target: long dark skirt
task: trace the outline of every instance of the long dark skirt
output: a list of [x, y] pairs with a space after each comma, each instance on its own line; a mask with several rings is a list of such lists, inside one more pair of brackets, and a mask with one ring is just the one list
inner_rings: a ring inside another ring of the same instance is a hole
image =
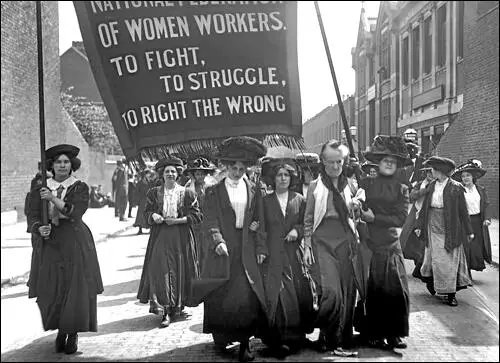
[[151, 235], [153, 245], [151, 250], [150, 259], [145, 271], [148, 283], [151, 312], [158, 313], [177, 314], [181, 312], [187, 302], [188, 294], [190, 290], [189, 285], [191, 279], [195, 277], [195, 273], [189, 269], [189, 265], [186, 246], [183, 246], [183, 239], [180, 234], [190, 230], [185, 226], [163, 224], [156, 227], [158, 231]]
[[467, 265], [470, 270], [481, 271], [485, 269], [486, 267], [484, 262], [486, 253], [485, 252], [484, 243], [483, 228], [481, 218], [479, 214], [475, 215], [470, 215], [470, 217], [474, 235], [475, 236], [473, 241], [469, 243], [465, 243], [464, 247], [467, 263]]
[[316, 263], [312, 266], [311, 275], [317, 284], [319, 299], [319, 309], [315, 321], [315, 325], [320, 328], [320, 334], [328, 346], [334, 348], [341, 345], [346, 345], [351, 343], [353, 332], [354, 307], [356, 300], [355, 284], [352, 265], [349, 256], [349, 245], [354, 238], [351, 231], [346, 231], [338, 219], [324, 219], [313, 234], [312, 241], [313, 252]]
[[41, 314], [43, 325], [45, 330], [59, 329], [63, 333], [97, 331], [97, 295], [103, 291], [102, 282], [92, 234], [86, 225], [80, 220], [72, 221], [61, 219], [58, 226], [53, 226], [53, 231], [50, 239], [43, 241], [43, 247], [41, 251], [41, 262], [36, 279], [30, 279], [30, 283], [36, 283], [37, 301]]
[[[252, 289], [245, 272], [242, 260], [242, 232], [238, 230], [233, 246], [233, 250], [229, 251], [230, 259], [230, 277], [229, 281], [213, 292], [204, 300], [204, 312], [203, 333], [212, 333], [216, 343], [224, 344], [236, 341], [245, 341], [258, 332], [259, 328], [265, 324], [265, 316], [257, 296]], [[215, 253], [213, 250], [206, 253]]]
[[[306, 295], [298, 293], [301, 291], [307, 291], [308, 286], [304, 282], [296, 254], [298, 244], [285, 242], [284, 251], [278, 258], [282, 258], [282, 263], [283, 269], [281, 273], [280, 288], [277, 296], [271, 292], [265, 294], [268, 296], [276, 296], [277, 300], [276, 305], [272, 304], [269, 300], [268, 306], [276, 306], [276, 311], [269, 311], [269, 328], [267, 329], [265, 343], [269, 345], [283, 343], [296, 344], [304, 338], [307, 330], [304, 325], [301, 319], [305, 313], [301, 309], [301, 305], [310, 305], [312, 308], [312, 297], [306, 301], [299, 302], [299, 298], [304, 298]], [[272, 260], [270, 255], [265, 263]], [[265, 287], [269, 286], [265, 280]], [[272, 266], [267, 267], [272, 269]]]
[[397, 241], [387, 247], [382, 247], [372, 250], [373, 254], [371, 260], [367, 294], [366, 309], [367, 313], [366, 320], [366, 335], [368, 339], [378, 339], [390, 337], [404, 337], [409, 335], [409, 291], [404, 262], [399, 241]]

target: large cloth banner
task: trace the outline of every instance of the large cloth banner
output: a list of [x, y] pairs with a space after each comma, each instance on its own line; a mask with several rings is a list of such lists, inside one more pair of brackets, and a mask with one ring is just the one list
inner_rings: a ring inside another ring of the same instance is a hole
[[297, 2], [287, 1], [73, 1], [76, 11], [87, 55], [98, 87], [125, 155], [130, 160], [137, 160], [145, 156], [154, 157], [168, 152], [201, 150], [214, 145], [215, 141], [230, 136], [249, 135], [291, 147], [301, 146], [302, 122], [297, 57]]

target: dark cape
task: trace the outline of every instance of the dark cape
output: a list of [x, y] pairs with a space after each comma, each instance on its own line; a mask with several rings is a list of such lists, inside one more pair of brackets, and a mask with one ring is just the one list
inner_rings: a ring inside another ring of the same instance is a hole
[[89, 205], [89, 187], [83, 182], [77, 181], [69, 187], [64, 198], [65, 206], [62, 212], [69, 219], [59, 219], [59, 225], [53, 225], [49, 239], [41, 239], [38, 229], [41, 225], [42, 204], [40, 194], [40, 186], [30, 192], [29, 215], [30, 231], [39, 237], [33, 248], [38, 251], [33, 256], [28, 284], [30, 298], [37, 297], [37, 303], [40, 309], [44, 330], [51, 330], [58, 329], [62, 332], [68, 333], [75, 332], [97, 331], [97, 294], [103, 293], [103, 285], [94, 240], [91, 232], [87, 225], [81, 220]]
[[177, 209], [178, 218], [187, 217], [187, 223], [177, 225], [155, 224], [152, 217], [153, 212], [163, 216], [163, 206], [164, 186], [150, 188], [147, 194], [147, 201], [144, 213], [145, 218], [151, 228], [151, 232], [148, 243], [137, 297], [141, 303], [151, 302], [151, 308], [157, 308], [168, 313], [179, 313], [186, 306], [196, 306], [192, 302], [190, 297], [191, 281], [199, 277], [196, 246], [192, 226], [201, 222], [202, 218], [195, 194], [191, 190], [185, 189], [183, 198], [179, 198]]
[[[246, 185], [248, 200], [243, 223], [243, 228], [239, 230], [235, 228], [236, 216], [231, 204], [224, 179], [217, 184], [207, 189], [204, 209], [204, 225], [208, 233], [207, 245], [207, 252], [204, 258], [201, 279], [194, 285], [194, 293], [196, 300], [204, 302], [204, 312], [203, 333], [212, 333], [217, 343], [227, 343], [233, 341], [243, 341], [256, 334], [258, 330], [265, 322], [264, 313], [266, 302], [261, 271], [262, 267], [257, 264], [256, 258], [257, 254], [263, 254], [267, 256], [266, 238], [265, 233], [260, 230], [256, 232], [250, 231], [249, 227], [253, 220], [261, 221], [263, 212], [261, 190], [248, 180], [243, 178]], [[215, 251], [216, 246], [222, 242], [226, 243], [230, 256], [219, 256]]]
[[378, 339], [409, 336], [409, 312], [410, 306], [408, 285], [401, 246], [399, 240], [400, 229], [403, 225], [407, 216], [409, 201], [408, 188], [396, 178], [379, 175], [366, 183], [365, 188], [367, 206], [373, 211], [375, 218], [373, 222], [367, 223], [369, 236], [368, 241], [368, 246], [372, 252], [368, 285], [366, 305], [366, 324], [361, 332], [369, 339]]
[[[267, 233], [267, 244], [269, 255], [263, 265], [266, 300], [266, 312], [269, 326], [268, 339], [272, 342], [297, 342], [304, 338], [306, 333], [311, 333], [313, 329], [311, 322], [314, 316], [312, 310], [313, 302], [308, 283], [303, 274], [297, 255], [303, 235], [303, 221], [306, 203], [303, 196], [290, 190], [286, 210], [286, 217], [283, 214], [275, 192], [264, 197], [264, 215], [265, 229]], [[296, 241], [288, 242], [284, 239], [293, 228], [299, 233]]]

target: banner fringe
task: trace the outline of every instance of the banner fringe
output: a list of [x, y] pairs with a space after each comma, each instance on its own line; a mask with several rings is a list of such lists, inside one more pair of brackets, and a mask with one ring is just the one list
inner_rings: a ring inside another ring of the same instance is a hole
[[[214, 160], [217, 159], [217, 147], [226, 137], [202, 140], [193, 140], [181, 143], [166, 145], [160, 145], [152, 147], [146, 147], [141, 149], [135, 158], [128, 159], [128, 162], [132, 165], [135, 170], [140, 171], [144, 170], [147, 166], [145, 161], [156, 161], [166, 157], [176, 156], [185, 161], [194, 157], [200, 156]], [[299, 138], [294, 136], [277, 134], [255, 135], [244, 135], [253, 137], [263, 142], [266, 147], [275, 147], [284, 146], [290, 149], [304, 151], [305, 147], [304, 141], [302, 137]]]

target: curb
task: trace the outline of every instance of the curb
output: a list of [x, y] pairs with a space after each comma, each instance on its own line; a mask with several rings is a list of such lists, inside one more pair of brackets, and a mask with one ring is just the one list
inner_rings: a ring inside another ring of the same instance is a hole
[[[22, 284], [27, 282], [29, 278], [30, 270], [20, 275], [5, 279], [2, 279], [0, 288], [10, 287]], [[98, 240], [94, 241], [96, 245], [105, 241], [109, 238], [115, 237], [119, 234], [123, 233], [130, 229], [134, 228], [134, 225], [129, 225], [115, 232], [106, 235]]]

